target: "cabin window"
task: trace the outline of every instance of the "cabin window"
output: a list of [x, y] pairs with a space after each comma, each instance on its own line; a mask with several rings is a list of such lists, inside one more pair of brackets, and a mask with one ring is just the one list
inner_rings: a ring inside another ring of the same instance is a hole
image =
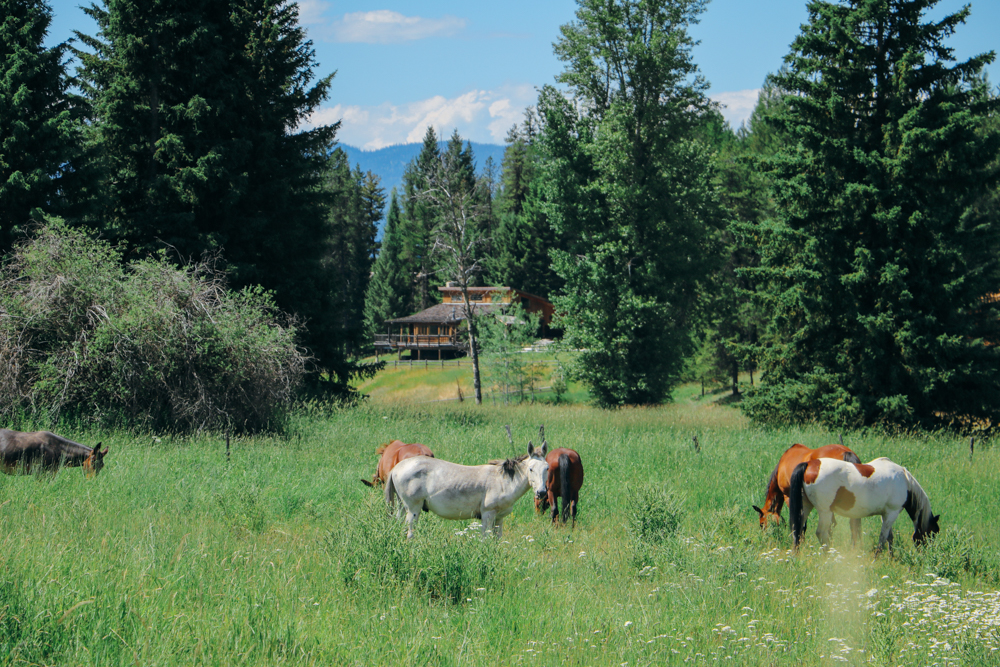
[[433, 325], [428, 327], [428, 335], [434, 336], [438, 335], [438, 327], [437, 325]]
[[483, 301], [484, 294], [480, 293], [470, 293], [469, 297], [471, 302], [479, 302]]
[[529, 310], [530, 302], [530, 300], [526, 297], [522, 297], [521, 301], [521, 305], [525, 310]]

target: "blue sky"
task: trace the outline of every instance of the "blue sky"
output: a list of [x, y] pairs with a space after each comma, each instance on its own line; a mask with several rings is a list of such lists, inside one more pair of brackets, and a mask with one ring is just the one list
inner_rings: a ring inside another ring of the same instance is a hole
[[[429, 124], [446, 136], [456, 128], [463, 137], [480, 142], [501, 143], [509, 127], [521, 119], [524, 108], [534, 102], [537, 88], [551, 82], [563, 66], [553, 55], [551, 45], [559, 37], [559, 27], [574, 18], [576, 0], [506, 0], [502, 3], [449, 0], [394, 1], [332, 0], [301, 0], [299, 18], [313, 40], [321, 75], [337, 70], [329, 101], [312, 119], [316, 124], [341, 120], [340, 141], [370, 150], [393, 144], [419, 141]], [[750, 113], [765, 75], [777, 69], [807, 15], [805, 0], [712, 0], [691, 33], [699, 42], [693, 57], [711, 86], [710, 95], [725, 105], [724, 114], [736, 126]], [[960, 59], [985, 51], [1000, 50], [1000, 0], [972, 0], [972, 17], [949, 42]], [[49, 41], [67, 40], [74, 28], [93, 34], [94, 26], [79, 8], [80, 0], [53, 0], [55, 16]], [[931, 18], [939, 18], [962, 7], [965, 0], [941, 0]], [[990, 67], [991, 82], [1000, 84], [1000, 65]]]

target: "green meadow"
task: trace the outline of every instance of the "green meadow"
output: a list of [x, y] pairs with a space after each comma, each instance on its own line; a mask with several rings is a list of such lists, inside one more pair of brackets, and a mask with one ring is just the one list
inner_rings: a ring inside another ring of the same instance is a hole
[[[839, 437], [819, 429], [760, 430], [744, 421], [739, 412], [685, 389], [673, 406], [607, 412], [581, 405], [474, 406], [471, 401], [428, 404], [371, 401], [357, 409], [303, 408], [285, 436], [233, 440], [228, 459], [224, 439], [214, 435], [186, 438], [62, 428], [64, 435], [90, 444], [100, 440], [111, 449], [104, 472], [89, 481], [80, 470], [0, 479], [0, 663], [7, 665], [623, 665], [702, 664], [763, 665], [995, 665], [1000, 651], [1000, 520], [1000, 458], [993, 447], [978, 445], [971, 461], [967, 439], [946, 435], [899, 436], [843, 434], [864, 460], [885, 455], [911, 469], [941, 515], [942, 533], [922, 551], [911, 546], [909, 519], [898, 520], [895, 555], [872, 555], [879, 519], [865, 519], [863, 547], [852, 550], [846, 520], [834, 529], [834, 550], [821, 554], [812, 531], [798, 556], [791, 556], [787, 524], [762, 533], [750, 504], [760, 504], [770, 471], [783, 450], [794, 441], [817, 447]], [[525, 495], [505, 522], [504, 540], [482, 540], [474, 522], [450, 522], [424, 514], [413, 541], [405, 541], [403, 525], [387, 515], [381, 494], [359, 483], [374, 472], [376, 444], [396, 438], [429, 444], [439, 458], [472, 464], [521, 452], [544, 423], [549, 444], [579, 450], [587, 471], [576, 529], [549, 525]], [[506, 440], [505, 423], [515, 432], [516, 453]]]

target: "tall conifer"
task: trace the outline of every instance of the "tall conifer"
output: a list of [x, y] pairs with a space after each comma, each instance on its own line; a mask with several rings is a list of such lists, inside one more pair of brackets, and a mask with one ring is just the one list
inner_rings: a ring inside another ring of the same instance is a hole
[[814, 0], [808, 4], [809, 18], [775, 82], [787, 95], [776, 122], [792, 141], [773, 162], [773, 193], [779, 214], [757, 226], [762, 264], [756, 274], [771, 321], [759, 351], [764, 388], [744, 404], [752, 415], [769, 420], [817, 420], [835, 425], [931, 425], [959, 415], [996, 420], [1000, 410], [1000, 349], [982, 344], [997, 335], [997, 304], [982, 300], [1000, 285], [997, 211], [979, 204], [997, 187], [1000, 135], [986, 118], [998, 108], [977, 74], [994, 56], [991, 52], [957, 64], [944, 40], [969, 17], [968, 7], [937, 21], [926, 17], [938, 0], [853, 0], [837, 3]]
[[9, 251], [17, 230], [28, 224], [32, 209], [39, 208], [48, 213], [72, 214], [71, 205], [77, 205], [83, 197], [81, 177], [81, 114], [70, 98], [64, 60], [68, 47], [66, 42], [47, 49], [43, 45], [52, 17], [51, 7], [43, 0], [0, 0], [0, 255]]
[[380, 248], [374, 264], [372, 277], [366, 293], [365, 306], [365, 323], [369, 336], [383, 332], [387, 320], [405, 316], [411, 313], [407, 298], [412, 286], [412, 281], [405, 268], [402, 258], [402, 241], [399, 227], [401, 213], [395, 189], [393, 189]]
[[278, 305], [304, 319], [305, 341], [327, 376], [344, 381], [350, 370], [343, 357], [342, 318], [333, 295], [342, 287], [324, 259], [331, 251], [327, 216], [332, 193], [321, 186], [338, 125], [298, 129], [327, 97], [332, 75], [317, 79], [314, 51], [298, 21], [298, 5], [280, 0], [156, 0], [137, 4], [132, 0], [106, 0], [87, 9], [100, 28], [96, 36], [77, 35], [89, 49], [81, 52], [83, 90], [93, 104], [93, 123], [107, 176], [101, 218], [106, 236], [121, 240], [132, 253], [141, 254], [170, 244], [182, 260], [210, 251], [220, 251], [235, 286], [260, 285], [275, 292]]

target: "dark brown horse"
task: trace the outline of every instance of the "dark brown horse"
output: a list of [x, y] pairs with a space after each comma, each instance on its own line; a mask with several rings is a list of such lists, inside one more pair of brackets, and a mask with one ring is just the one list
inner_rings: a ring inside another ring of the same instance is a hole
[[584, 471], [581, 459], [577, 452], [568, 448], [556, 448], [547, 453], [546, 460], [549, 467], [547, 476], [546, 495], [535, 495], [536, 512], [544, 512], [551, 504], [552, 510], [552, 520], [554, 524], [559, 517], [558, 499], [562, 497], [562, 522], [566, 524], [568, 516], [572, 517], [572, 527], [575, 527], [575, 519], [577, 514], [579, 491], [584, 481]]
[[367, 486], [374, 486], [378, 484], [384, 484], [388, 477], [389, 473], [400, 461], [417, 456], [428, 456], [434, 459], [434, 455], [428, 447], [419, 443], [407, 444], [399, 440], [381, 445], [375, 450], [375, 454], [380, 456], [375, 474], [370, 482], [364, 479], [360, 480]]
[[95, 475], [103, 468], [108, 449], [101, 450], [101, 443], [92, 448], [47, 431], [19, 432], [0, 428], [0, 465], [6, 474], [29, 474], [37, 469], [55, 473], [60, 466], [71, 467], [83, 467], [88, 477]]
[[[753, 509], [758, 512], [761, 529], [769, 522], [780, 523], [782, 506], [789, 501], [789, 493], [792, 473], [799, 464], [822, 458], [835, 459], [857, 464], [861, 463], [859, 456], [844, 445], [832, 444], [815, 449], [811, 449], [801, 444], [793, 444], [782, 455], [769, 480], [763, 510], [754, 504]], [[852, 542], [857, 543], [861, 536], [861, 519], [851, 519]]]

